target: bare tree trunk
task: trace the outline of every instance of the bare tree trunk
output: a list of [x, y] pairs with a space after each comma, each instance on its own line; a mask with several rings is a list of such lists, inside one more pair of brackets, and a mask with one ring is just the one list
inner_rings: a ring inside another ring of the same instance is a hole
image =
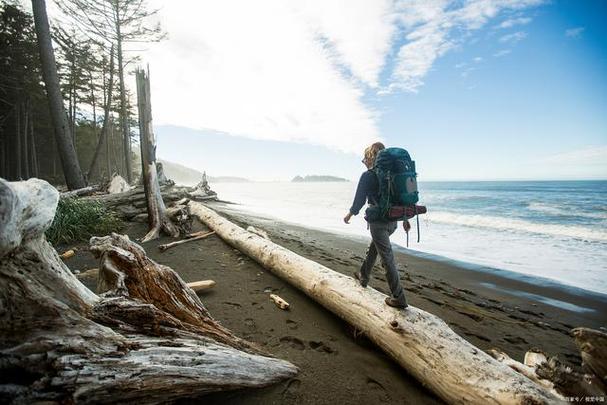
[[77, 157], [78, 155], [78, 150], [76, 129], [76, 125], [77, 103], [77, 95], [74, 83], [72, 110], [73, 108], [72, 115], [72, 120], [70, 124], [71, 126], [71, 132], [73, 135], [73, 139], [74, 147], [76, 154]]
[[125, 170], [126, 178], [129, 184], [133, 182], [130, 151], [130, 135], [128, 125], [127, 116], [126, 97], [124, 79], [124, 66], [122, 44], [122, 40], [119, 11], [117, 4], [115, 7], [115, 13], [117, 44], [118, 71], [119, 75], [120, 97], [121, 106], [120, 107], [120, 121], [122, 130]]
[[[109, 124], [111, 105], [113, 84], [114, 62], [114, 56], [113, 45], [110, 52], [110, 72], [108, 94], [106, 103], [104, 107], [104, 119], [101, 133], [99, 137], [97, 145], [89, 169], [88, 174], [89, 180], [93, 174], [96, 168], [99, 156], [101, 151], [107, 142], [108, 122]], [[108, 176], [111, 176], [111, 173], [108, 173]]]
[[107, 141], [106, 146], [107, 172], [108, 178], [111, 178], [113, 173], [111, 159], [111, 151], [114, 151], [113, 147], [114, 143], [113, 138], [113, 121], [111, 116], [110, 114], [109, 121], [110, 119], [109, 124], [108, 143]]
[[15, 149], [16, 165], [15, 179], [22, 179], [22, 153], [21, 130], [21, 102], [18, 102], [15, 109], [15, 136], [16, 142]]
[[3, 132], [0, 128], [0, 177], [8, 178], [6, 171], [7, 164], [6, 147], [6, 143], [5, 132]]
[[39, 177], [39, 172], [37, 152], [35, 139], [34, 128], [34, 117], [31, 111], [31, 105], [30, 107], [30, 117], [31, 115], [29, 132], [31, 149], [31, 172], [33, 177]]
[[172, 223], [166, 212], [166, 208], [161, 194], [156, 165], [156, 142], [152, 125], [150, 83], [145, 71], [141, 70], [136, 71], [137, 87], [137, 93], [139, 117], [140, 139], [142, 166], [142, 175], [147, 203], [148, 219], [150, 231], [141, 241], [147, 241], [158, 238], [161, 230], [174, 237], [179, 236], [179, 231], [176, 226]]
[[0, 309], [0, 398], [1, 403], [129, 403], [136, 404], [167, 403], [216, 391], [267, 386], [295, 375], [298, 369], [288, 362], [270, 357], [255, 345], [237, 337], [213, 319], [198, 297], [171, 268], [157, 264], [148, 258], [142, 248], [120, 234], [92, 239], [91, 250], [100, 261], [99, 284], [105, 292], [98, 297], [76, 279], [43, 236], [52, 221], [58, 201], [58, 191], [42, 180], [32, 179], [26, 182], [9, 183], [0, 179]]
[[89, 79], [91, 95], [91, 100], [93, 111], [93, 132], [96, 136], [97, 125], [96, 106], [96, 101], [93, 76], [92, 70], [89, 70]]
[[24, 106], [24, 122], [23, 129], [20, 135], [23, 139], [23, 162], [24, 178], [27, 179], [30, 177], [29, 152], [28, 131], [29, 126], [30, 110], [29, 105], [30, 107], [29, 99], [26, 99]]
[[76, 153], [67, 121], [60, 89], [54, 53], [52, 46], [49, 26], [46, 8], [45, 0], [32, 0], [32, 6], [34, 17], [36, 32], [38, 39], [43, 76], [48, 97], [49, 104], [58, 150], [62, 165], [65, 178], [68, 188], [73, 189], [82, 188], [86, 186]]

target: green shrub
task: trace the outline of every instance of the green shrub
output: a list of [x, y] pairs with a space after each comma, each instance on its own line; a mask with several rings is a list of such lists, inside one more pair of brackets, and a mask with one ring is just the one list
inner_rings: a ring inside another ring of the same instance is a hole
[[123, 221], [112, 211], [103, 206], [103, 204], [97, 201], [85, 200], [73, 198], [67, 199], [60, 199], [52, 225], [46, 232], [47, 239], [53, 244], [64, 243], [87, 240], [92, 236], [101, 236], [121, 230], [124, 226]]

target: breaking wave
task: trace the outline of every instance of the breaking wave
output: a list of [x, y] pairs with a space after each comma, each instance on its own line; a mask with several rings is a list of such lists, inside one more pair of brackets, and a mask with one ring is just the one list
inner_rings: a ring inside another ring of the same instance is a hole
[[447, 224], [486, 228], [497, 230], [504, 230], [521, 231], [531, 233], [594, 241], [607, 242], [607, 231], [600, 230], [582, 226], [574, 225], [546, 224], [536, 223], [524, 220], [513, 218], [491, 216], [473, 215], [465, 215], [438, 211], [440, 212], [430, 212], [427, 214], [429, 222], [435, 222]]

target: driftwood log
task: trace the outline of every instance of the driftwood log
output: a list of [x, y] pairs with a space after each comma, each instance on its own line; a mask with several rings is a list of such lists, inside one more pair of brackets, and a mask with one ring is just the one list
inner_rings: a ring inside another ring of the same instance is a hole
[[191, 282], [187, 284], [194, 292], [203, 291], [213, 288], [216, 284], [217, 283], [213, 280], [200, 280], [202, 281]]
[[200, 182], [195, 186], [189, 190], [189, 196], [196, 201], [215, 200], [217, 199], [217, 193], [210, 188], [207, 177], [206, 172], [203, 172], [202, 178]]
[[157, 168], [156, 167], [156, 141], [153, 130], [152, 123], [151, 95], [149, 77], [144, 70], [138, 69], [136, 73], [138, 109], [139, 117], [140, 139], [143, 181], [147, 204], [148, 220], [150, 228], [149, 232], [142, 238], [143, 242], [159, 238], [161, 230], [170, 236], [175, 237], [179, 236], [179, 230], [171, 221], [166, 212], [166, 208], [161, 194]]
[[190, 202], [190, 211], [225, 241], [305, 293], [313, 299], [361, 331], [373, 341], [413, 376], [448, 403], [501, 404], [552, 404], [562, 402], [560, 398], [541, 386], [494, 359], [453, 332], [446, 323], [436, 316], [411, 306], [403, 311], [388, 307], [384, 302], [385, 295], [371, 288], [362, 288], [353, 278], [343, 275], [239, 227], [200, 203]]
[[576, 370], [561, 363], [557, 356], [548, 357], [545, 353], [535, 350], [527, 352], [523, 364], [512, 359], [504, 353], [495, 349], [488, 352], [499, 361], [507, 365], [518, 372], [566, 397], [587, 399], [596, 398], [604, 398], [607, 394], [607, 333], [597, 330], [586, 328], [576, 328], [571, 331], [582, 356], [582, 370]]
[[266, 356], [252, 344], [238, 338], [213, 320], [197, 296], [174, 271], [151, 261], [140, 247], [123, 236], [115, 235], [93, 239], [91, 249], [100, 259], [100, 278], [107, 292], [100, 296], [87, 289], [65, 266], [43, 235], [53, 219], [59, 196], [57, 191], [46, 182], [36, 179], [13, 183], [0, 179], [0, 376], [0, 403], [41, 403], [49, 400], [55, 403], [163, 403], [221, 390], [265, 386], [294, 375], [298, 370], [288, 362]]
[[207, 238], [215, 233], [214, 231], [206, 232], [202, 231], [191, 234], [187, 235], [184, 239], [166, 244], [158, 245], [159, 250], [164, 251], [173, 247], [178, 246], [182, 244]]

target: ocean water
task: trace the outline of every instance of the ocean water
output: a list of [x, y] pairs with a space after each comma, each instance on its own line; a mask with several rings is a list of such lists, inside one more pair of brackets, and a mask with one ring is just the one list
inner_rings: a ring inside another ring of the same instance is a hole
[[[518, 182], [419, 182], [420, 204], [428, 206], [428, 214], [420, 216], [421, 241], [417, 244], [415, 222], [409, 238], [409, 249], [443, 256], [450, 259], [555, 280], [568, 285], [607, 294], [607, 181], [582, 181]], [[257, 182], [253, 183], [219, 183], [211, 185], [221, 198], [241, 204], [240, 208], [306, 226], [349, 235], [369, 236], [362, 213], [348, 224], [342, 223], [354, 196], [356, 183], [315, 183]], [[406, 243], [405, 233], [400, 227], [392, 238], [392, 242], [404, 247]]]

